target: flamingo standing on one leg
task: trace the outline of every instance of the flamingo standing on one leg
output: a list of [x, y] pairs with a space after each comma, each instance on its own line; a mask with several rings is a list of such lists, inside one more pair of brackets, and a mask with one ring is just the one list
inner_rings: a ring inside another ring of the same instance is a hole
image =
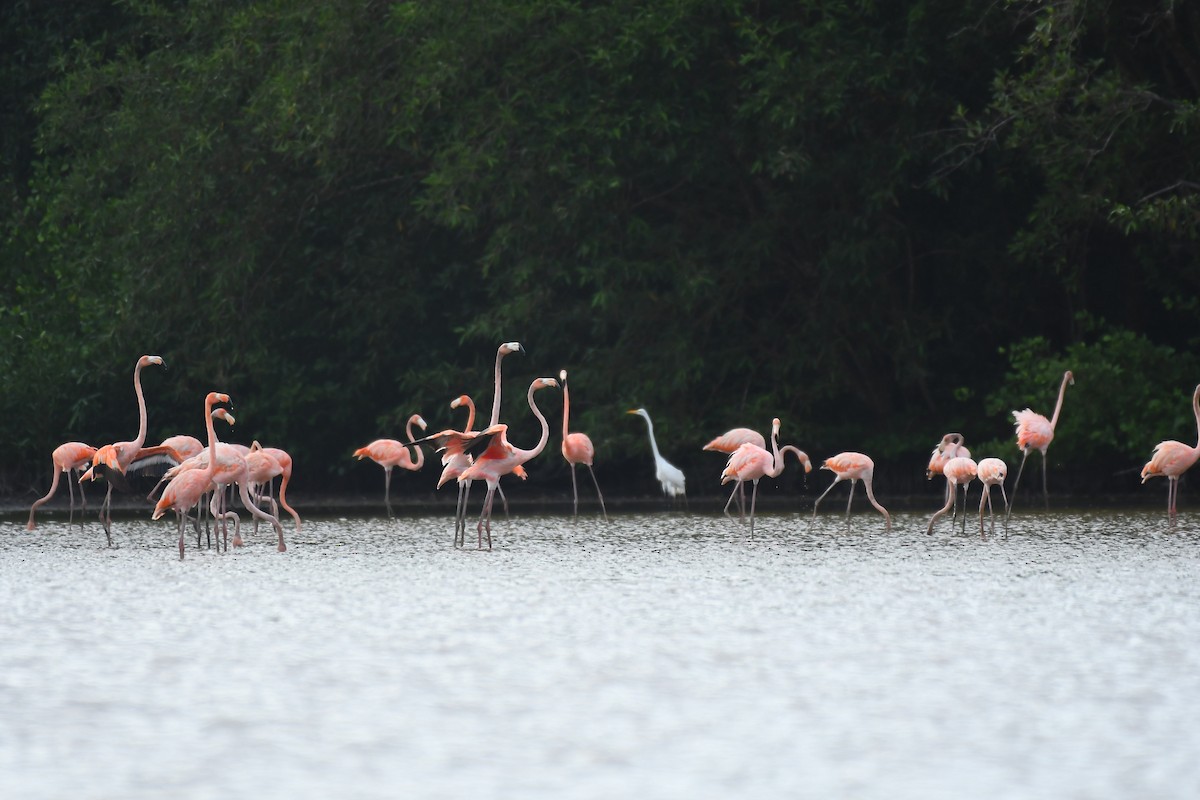
[[864, 484], [869, 501], [885, 518], [886, 522], [885, 532], [891, 530], [891, 514], [874, 498], [872, 486], [874, 463], [867, 455], [855, 452], [844, 452], [825, 460], [821, 468], [831, 470], [835, 476], [834, 481], [814, 503], [813, 519], [815, 519], [819, 503], [837, 483], [843, 480], [851, 480], [851, 485], [846, 514], [847, 528], [849, 525], [849, 513], [856, 484], [860, 479]]
[[779, 446], [778, 439], [781, 421], [776, 417], [772, 423], [772, 452], [751, 442], [744, 443], [730, 456], [721, 477], [722, 486], [732, 480], [738, 481], [726, 505], [726, 514], [729, 506], [741, 485], [748, 479], [753, 483], [750, 513], [750, 535], [753, 537], [756, 499], [758, 482], [763, 477], [777, 478], [784, 470], [784, 453], [793, 452], [804, 468], [806, 474], [812, 470], [811, 460], [805, 453], [792, 445]]
[[461, 483], [476, 480], [484, 480], [488, 486], [477, 528], [478, 548], [482, 549], [485, 530], [489, 551], [491, 547], [490, 522], [494, 498], [501, 476], [523, 469], [522, 465], [543, 451], [549, 437], [548, 422], [536, 404], [533, 394], [540, 389], [559, 385], [554, 378], [536, 378], [529, 387], [527, 398], [530, 408], [542, 427], [541, 437], [534, 447], [527, 450], [515, 447], [507, 439], [507, 425], [499, 423], [478, 432], [443, 431], [420, 441], [430, 441], [440, 448], [453, 448], [468, 452], [478, 452], [471, 466], [460, 474], [457, 480]]
[[593, 470], [594, 448], [592, 441], [584, 432], [569, 433], [570, 404], [566, 370], [560, 370], [559, 379], [563, 392], [563, 415], [561, 452], [571, 468], [574, 508], [573, 518], [578, 518], [578, 495], [575, 471], [576, 464], [586, 464], [596, 488], [604, 520], [608, 521], [602, 494]]
[[957, 487], [964, 486], [964, 514], [963, 529], [965, 533], [965, 504], [966, 490], [972, 480], [977, 476], [978, 466], [975, 461], [967, 457], [958, 456], [946, 462], [943, 466], [943, 474], [947, 481], [950, 491], [945, 506], [934, 513], [927, 527], [927, 535], [931, 533], [938, 518], [950, 511], [952, 504], [957, 511]]
[[94, 480], [102, 474], [109, 483], [99, 516], [104, 527], [109, 547], [112, 543], [111, 530], [111, 498], [114, 480], [122, 480], [130, 466], [139, 460], [158, 455], [166, 455], [174, 464], [182, 460], [168, 447], [143, 448], [147, 432], [147, 412], [140, 379], [140, 371], [147, 365], [164, 365], [163, 359], [156, 355], [142, 355], [136, 363], [133, 380], [139, 411], [139, 428], [137, 436], [133, 441], [113, 443], [100, 447], [93, 456], [92, 467], [78, 480]]
[[1017, 477], [1014, 482], [1014, 493], [1006, 512], [1006, 523], [1016, 496], [1017, 488], [1027, 457], [1032, 449], [1040, 450], [1042, 457], [1043, 491], [1045, 504], [1048, 509], [1047, 462], [1047, 450], [1054, 437], [1055, 429], [1062, 408], [1067, 384], [1074, 384], [1073, 374], [1069, 370], [1064, 373], [1052, 418], [1047, 421], [1046, 417], [1027, 408], [1021, 411], [1012, 411], [1018, 447], [1023, 454]]
[[991, 490], [992, 485], [998, 485], [1007, 506], [1007, 499], [1003, 485], [1007, 475], [1007, 464], [999, 458], [985, 458], [978, 463], [977, 476], [982, 485], [982, 494], [979, 509], [979, 517], [981, 538], [984, 536], [983, 513], [985, 501], [988, 509], [991, 531], [994, 536], [994, 515], [992, 511]]
[[[743, 427], [738, 427], [729, 430], [707, 443], [701, 450], [719, 452], [730, 456], [743, 444], [753, 444], [766, 451], [766, 441], [763, 435], [751, 429]], [[736, 485], [736, 490], [739, 501], [739, 517], [744, 518], [745, 509], [744, 494], [744, 482], [739, 481]], [[728, 514], [728, 502], [724, 513]]]
[[[52, 482], [48, 493], [34, 502], [31, 507], [27, 527], [31, 531], [36, 528], [35, 519], [36, 510], [55, 496], [62, 473], [68, 473], [67, 485], [70, 497], [70, 508], [69, 525], [73, 522], [74, 504], [74, 490], [73, 485], [76, 479], [75, 473], [88, 465], [96, 452], [97, 448], [81, 442], [68, 442], [56, 447], [52, 453]], [[82, 485], [80, 491], [84, 510], [87, 510]]]
[[1200, 459], [1200, 384], [1193, 393], [1193, 410], [1197, 421], [1198, 440], [1195, 448], [1178, 441], [1172, 440], [1163, 441], [1155, 446], [1150, 461], [1142, 468], [1141, 475], [1142, 483], [1155, 476], [1163, 476], [1168, 478], [1168, 521], [1173, 523], [1177, 515], [1177, 495], [1179, 478]]
[[198, 506], [201, 498], [209, 489], [215, 477], [217, 462], [216, 452], [218, 443], [213, 420], [218, 417], [232, 426], [234, 419], [224, 407], [213, 411], [212, 407], [216, 402], [229, 403], [229, 395], [213, 392], [205, 397], [205, 419], [209, 442], [209, 459], [206, 469], [191, 469], [179, 473], [168, 483], [154, 509], [152, 519], [157, 520], [170, 508], [177, 512], [179, 520], [179, 532], [178, 547], [181, 561], [184, 557], [185, 549], [183, 530], [186, 517], [191, 508]]
[[[410, 455], [407, 444], [391, 439], [378, 439], [363, 447], [357, 449], [353, 454], [358, 460], [369, 458], [384, 468], [385, 474], [385, 501], [389, 518], [394, 517], [390, 503], [390, 483], [392, 468], [398, 466], [409, 471], [420, 471], [424, 462], [424, 453], [420, 447], [414, 445], [415, 457]], [[409, 442], [413, 441], [412, 427], [416, 423], [423, 431], [427, 426], [423, 418], [418, 414], [413, 414], [406, 423], [406, 437]]]
[[640, 416], [646, 421], [652, 452], [656, 467], [655, 477], [660, 483], [664, 495], [671, 498], [679, 496], [684, 497], [686, 503], [685, 478], [683, 472], [669, 462], [660, 454], [654, 433], [652, 420], [645, 408], [636, 408], [625, 413]]

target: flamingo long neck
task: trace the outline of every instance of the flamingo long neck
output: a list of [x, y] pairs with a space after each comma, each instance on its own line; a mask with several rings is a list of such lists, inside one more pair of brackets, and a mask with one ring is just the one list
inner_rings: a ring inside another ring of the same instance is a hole
[[[415, 458], [412, 460], [415, 465], [414, 469], [419, 470], [423, 466], [424, 458], [424, 453], [420, 445], [411, 445], [416, 453]], [[411, 416], [406, 424], [406, 438], [410, 443], [414, 438], [412, 429], [414, 421]]]
[[132, 451], [136, 452], [144, 443], [147, 433], [148, 422], [147, 411], [142, 388], [140, 381], [140, 374], [142, 367], [142, 363], [139, 359], [139, 363], [135, 366], [134, 379], [134, 385], [139, 411], [139, 428], [137, 437], [133, 442]]
[[468, 408], [468, 416], [466, 424], [464, 428], [464, 432], [469, 432], [473, 430], [476, 414], [476, 408], [472, 398], [463, 396], [466, 397], [465, 402]]
[[501, 400], [501, 363], [505, 353], [503, 349], [497, 351], [494, 374], [494, 395], [491, 415], [489, 427], [498, 424], [499, 411]]
[[1198, 438], [1196, 449], [1200, 451], [1200, 385], [1198, 385], [1193, 396], [1193, 408], [1195, 417], [1197, 422]]
[[206, 474], [210, 483], [214, 480], [217, 470], [217, 453], [216, 453], [218, 441], [216, 433], [212, 410], [213, 401], [210, 399], [206, 399], [205, 408], [205, 415], [209, 446], [209, 456]]
[[784, 454], [790, 451], [794, 453], [798, 461], [803, 464], [802, 452], [796, 447], [792, 445], [786, 445], [781, 448], [777, 448], [773, 469], [766, 474], [772, 477], [777, 477], [782, 473], [784, 466]]
[[779, 426], [773, 424], [771, 436], [772, 454], [773, 456], [772, 467], [764, 473], [771, 477], [778, 477], [783, 469], [783, 460], [781, 456], [781, 450], [778, 443]]
[[565, 379], [562, 384], [563, 396], [564, 404], [563, 409], [562, 436], [564, 440], [567, 438], [569, 430], [569, 415], [570, 411], [569, 390]]
[[1051, 430], [1055, 429], [1062, 407], [1069, 378], [1068, 375], [1064, 375], [1061, 385], [1053, 415], [1050, 422]]
[[534, 396], [535, 391], [541, 387], [535, 383], [530, 388], [527, 395], [529, 405], [532, 412], [540, 422], [542, 431], [540, 438], [535, 446], [529, 450], [524, 450], [514, 447], [514, 451], [519, 452], [523, 457], [522, 463], [531, 459], [541, 453], [549, 440], [549, 426], [545, 417], [536, 404]]

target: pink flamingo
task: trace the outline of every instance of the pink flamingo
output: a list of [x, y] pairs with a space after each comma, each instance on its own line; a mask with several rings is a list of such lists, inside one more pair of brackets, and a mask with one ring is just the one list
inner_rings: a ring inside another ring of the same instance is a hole
[[[945, 463], [956, 456], [970, 457], [970, 452], [964, 445], [964, 436], [959, 433], [946, 433], [938, 444], [933, 450], [926, 471], [927, 480], [931, 480], [935, 475], [942, 475]], [[950, 488], [948, 483], [945, 494], [949, 495]]]
[[[456, 481], [458, 488], [458, 496], [455, 515], [455, 533], [454, 546], [458, 547], [465, 538], [465, 514], [471, 485], [471, 481], [457, 482], [458, 477], [473, 463], [473, 458], [460, 447], [447, 447], [443, 452], [441, 460], [444, 467], [437, 485], [438, 489], [451, 480]], [[468, 417], [462, 433], [472, 433], [476, 414], [475, 404], [468, 395], [463, 394], [451, 401], [450, 406], [452, 410], [465, 405], [468, 410]]]
[[998, 485], [1007, 506], [1007, 499], [1003, 485], [1007, 475], [1007, 464], [999, 458], [985, 458], [978, 463], [977, 476], [982, 485], [982, 494], [979, 509], [980, 535], [984, 537], [983, 515], [984, 505], [986, 501], [991, 525], [991, 531], [994, 536], [994, 515], [992, 510], [991, 493], [991, 486]]
[[971, 481], [977, 476], [978, 466], [974, 460], [963, 456], [957, 456], [946, 462], [943, 466], [943, 472], [950, 490], [945, 506], [934, 513], [927, 527], [927, 535], [931, 533], [937, 520], [954, 506], [957, 512], [957, 487], [964, 486], [964, 516], [963, 529], [965, 533], [965, 501], [966, 491]]
[[[743, 444], [753, 444], [764, 450], [766, 449], [766, 440], [759, 432], [743, 427], [737, 427], [729, 430], [707, 443], [701, 450], [723, 453], [730, 456]], [[744, 497], [744, 482], [739, 481], [736, 485], [736, 490], [739, 501], [739, 516], [744, 517], [745, 506]], [[728, 515], [728, 502], [725, 510]]]
[[216, 465], [212, 480], [216, 487], [210, 502], [210, 510], [214, 519], [221, 519], [223, 526], [227, 517], [232, 517], [235, 523], [234, 546], [239, 547], [243, 545], [240, 535], [240, 518], [234, 511], [224, 509], [224, 487], [236, 485], [243, 507], [255, 517], [270, 523], [277, 533], [277, 551], [287, 552], [281, 524], [276, 516], [266, 512], [256, 505], [250, 495], [251, 480], [247, 457], [250, 453], [250, 448], [243, 445], [223, 444], [215, 448]]
[[[278, 458], [262, 446], [258, 441], [254, 441], [245, 457], [252, 498], [257, 506], [262, 500], [264, 486], [270, 486], [274, 478], [283, 474], [284, 469]], [[271, 514], [278, 518], [278, 510], [281, 505], [291, 514], [296, 524], [296, 530], [300, 531], [300, 519], [294, 510], [287, 506], [286, 501], [277, 504], [273, 496], [266, 495], [271, 507]], [[254, 530], [257, 534], [258, 519], [256, 516]]]
[[169, 509], [176, 510], [179, 520], [179, 532], [178, 547], [181, 561], [184, 557], [185, 549], [183, 532], [184, 522], [190, 509], [198, 505], [202, 497], [209, 489], [215, 477], [217, 464], [216, 450], [218, 442], [213, 421], [217, 417], [233, 426], [234, 420], [225, 408], [213, 410], [212, 406], [217, 402], [229, 403], [229, 395], [212, 392], [205, 397], [205, 419], [210, 451], [207, 468], [186, 470], [180, 473], [168, 483], [154, 509], [152, 520], [158, 520]]
[[584, 464], [588, 469], [596, 489], [601, 507], [604, 521], [608, 522], [607, 515], [601, 491], [594, 473], [593, 466], [595, 452], [593, 444], [587, 434], [579, 432], [569, 433], [570, 404], [566, 370], [560, 370], [559, 379], [563, 392], [563, 415], [561, 452], [571, 469], [574, 506], [574, 519], [578, 518], [578, 495], [575, 471], [576, 464]]
[[[392, 469], [397, 466], [410, 471], [419, 471], [424, 463], [424, 453], [419, 446], [413, 445], [415, 456], [410, 455], [407, 444], [391, 439], [378, 439], [363, 447], [357, 449], [352, 455], [357, 459], [368, 458], [383, 467], [385, 474], [385, 501], [389, 518], [394, 517], [390, 503], [390, 482]], [[406, 438], [410, 444], [413, 440], [412, 426], [415, 424], [423, 430], [428, 426], [419, 414], [413, 414], [406, 423]]]
[[139, 411], [139, 428], [137, 436], [133, 441], [119, 442], [100, 447], [93, 456], [92, 467], [79, 478], [80, 482], [104, 476], [109, 484], [101, 509], [100, 518], [104, 527], [109, 546], [112, 546], [111, 527], [111, 498], [114, 480], [124, 483], [123, 479], [130, 467], [136, 463], [146, 465], [151, 457], [164, 456], [174, 464], [182, 460], [168, 447], [160, 446], [143, 449], [147, 431], [147, 412], [140, 379], [140, 371], [147, 365], [163, 365], [163, 359], [155, 355], [142, 355], [136, 363], [133, 380]]
[[1048, 509], [1047, 466], [1047, 450], [1054, 437], [1055, 429], [1062, 408], [1067, 384], [1074, 384], [1073, 374], [1069, 370], [1064, 373], [1052, 418], [1047, 421], [1046, 417], [1027, 408], [1021, 411], [1013, 411], [1018, 447], [1023, 454], [1017, 477], [1014, 482], [1014, 494], [1008, 506], [1005, 520], [1010, 515], [1025, 462], [1031, 450], [1036, 449], [1042, 453], [1042, 465], [1044, 501]]
[[1198, 438], [1196, 447], [1192, 447], [1178, 441], [1172, 440], [1163, 441], [1155, 446], [1150, 460], [1141, 470], [1141, 479], [1143, 484], [1152, 477], [1163, 476], [1168, 478], [1168, 520], [1173, 522], [1177, 514], [1178, 479], [1200, 459], [1200, 384], [1193, 393], [1193, 409], [1197, 424]]
[[[68, 442], [56, 447], [52, 453], [52, 482], [48, 493], [34, 502], [31, 507], [27, 527], [29, 531], [36, 530], [35, 515], [37, 509], [55, 496], [62, 473], [68, 473], [67, 485], [70, 497], [70, 507], [69, 526], [73, 520], [74, 506], [74, 491], [73, 487], [76, 477], [75, 473], [88, 465], [96, 452], [97, 448], [81, 442]], [[86, 500], [81, 486], [80, 492], [84, 510], [86, 510]]]
[[721, 477], [722, 486], [732, 480], [737, 482], [725, 507], [726, 515], [738, 489], [745, 481], [750, 480], [753, 486], [750, 510], [750, 535], [753, 536], [757, 488], [759, 480], [763, 477], [777, 478], [784, 470], [784, 453], [793, 452], [804, 468], [805, 473], [811, 472], [812, 466], [808, 455], [792, 445], [779, 446], [778, 437], [781, 423], [777, 417], [772, 421], [771, 452], [756, 444], [749, 442], [743, 443], [729, 458]]
[[558, 386], [555, 378], [537, 378], [531, 383], [527, 395], [529, 407], [542, 426], [541, 437], [534, 447], [527, 450], [515, 447], [507, 439], [507, 425], [501, 423], [493, 425], [473, 436], [456, 432], [444, 432], [444, 436], [449, 439], [461, 438], [469, 451], [480, 451], [473, 464], [458, 477], [459, 483], [470, 480], [484, 480], [488, 487], [477, 528], [478, 546], [482, 550], [483, 535], [486, 528], [488, 549], [492, 549], [490, 533], [490, 520], [494, 496], [501, 477], [512, 472], [542, 452], [549, 438], [549, 428], [547, 420], [535, 403], [534, 394], [538, 389]]
[[835, 476], [834, 481], [817, 500], [814, 504], [813, 520], [815, 519], [819, 503], [837, 483], [843, 480], [851, 480], [850, 494], [847, 505], [846, 518], [848, 527], [850, 509], [856, 484], [859, 480], [863, 481], [869, 501], [885, 518], [886, 522], [885, 531], [890, 531], [891, 525], [890, 513], [874, 498], [872, 486], [874, 463], [867, 455], [855, 452], [844, 452], [825, 460], [821, 468], [831, 470]]

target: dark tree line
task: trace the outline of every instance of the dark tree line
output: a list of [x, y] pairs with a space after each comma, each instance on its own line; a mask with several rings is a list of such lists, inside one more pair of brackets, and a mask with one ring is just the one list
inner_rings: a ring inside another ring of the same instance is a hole
[[[1, 14], [3, 242], [0, 246], [0, 436], [12, 455], [0, 477], [9, 495], [43, 485], [51, 448], [73, 437], [97, 444], [130, 437], [136, 422], [129, 374], [140, 353], [162, 354], [169, 370], [146, 378], [153, 439], [200, 429], [200, 402], [209, 389], [232, 394], [241, 435], [288, 448], [297, 457], [297, 486], [321, 480], [344, 489], [379, 477], [348, 459], [353, 447], [400, 430], [411, 412], [447, 427], [450, 399], [465, 391], [487, 406], [495, 346], [516, 338], [529, 353], [507, 361], [506, 404], [516, 439], [537, 437], [522, 395], [533, 376], [572, 372], [573, 426], [592, 434], [611, 482], [628, 466], [627, 491], [653, 491], [643, 428], [623, 411], [647, 406], [665, 447], [701, 490], [715, 490], [720, 464], [698, 447], [725, 428], [784, 420], [783, 437], [818, 458], [853, 448], [895, 467], [893, 487], [915, 486], [929, 449], [946, 430], [962, 429], [974, 451], [1014, 459], [1010, 409], [1049, 410], [1063, 368], [1076, 372], [1052, 455], [1056, 463], [1122, 486], [1160, 438], [1190, 438], [1200, 302], [1197, 231], [1200, 12], [1190, 4], [1057, 0], [900, 3], [718, 0], [588, 3], [577, 0], [419, 3], [292, 0], [157, 2], [10, 4]], [[564, 475], [554, 454], [531, 466], [535, 475]]]

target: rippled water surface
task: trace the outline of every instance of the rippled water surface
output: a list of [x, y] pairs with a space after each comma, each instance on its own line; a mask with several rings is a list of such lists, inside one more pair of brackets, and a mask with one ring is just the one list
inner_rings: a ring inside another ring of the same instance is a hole
[[1200, 791], [1200, 521], [1186, 514], [1171, 533], [1161, 513], [1103, 511], [1016, 516], [1009, 539], [953, 534], [948, 521], [926, 537], [927, 514], [900, 514], [888, 536], [879, 517], [856, 512], [848, 532], [839, 514], [817, 519], [782, 513], [761, 516], [755, 534], [715, 513], [618, 515], [611, 524], [517, 515], [494, 526], [494, 552], [454, 551], [447, 517], [310, 519], [280, 555], [262, 531], [243, 550], [225, 554], [193, 549], [179, 562], [171, 524], [118, 519], [113, 550], [93, 523], [82, 533], [53, 513], [31, 534], [16, 515], [0, 522], [0, 795], [20, 798], [447, 797], [661, 798], [832, 797], [903, 798], [1194, 798]]

